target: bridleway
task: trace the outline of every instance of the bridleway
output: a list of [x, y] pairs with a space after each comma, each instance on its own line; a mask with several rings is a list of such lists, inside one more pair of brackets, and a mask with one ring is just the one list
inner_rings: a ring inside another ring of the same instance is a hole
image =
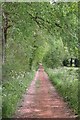
[[35, 75], [34, 79], [26, 92], [19, 107], [18, 108], [15, 113], [15, 117], [18, 118], [72, 118], [72, 120], [74, 120], [76, 116], [75, 115], [72, 111], [68, 106], [68, 105], [58, 93], [57, 91], [50, 81], [47, 74], [44, 70], [43, 66], [40, 66], [38, 70]]

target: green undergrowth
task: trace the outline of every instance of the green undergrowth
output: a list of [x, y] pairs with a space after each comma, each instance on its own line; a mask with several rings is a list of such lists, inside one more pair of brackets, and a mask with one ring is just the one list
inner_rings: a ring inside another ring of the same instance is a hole
[[18, 103], [22, 97], [22, 93], [23, 95], [30, 84], [31, 82], [31, 81], [33, 78], [35, 72], [33, 71], [31, 72], [27, 72], [24, 77], [24, 74], [23, 77], [19, 76], [18, 76], [15, 78], [10, 79], [4, 82], [3, 85], [3, 92], [2, 90], [3, 96], [3, 102], [2, 100], [3, 105], [2, 114], [3, 118], [6, 117], [6, 118], [11, 117], [14, 113], [17, 107]]
[[71, 67], [73, 68], [67, 67], [69, 68], [64, 67], [63, 68], [55, 69], [48, 69], [47, 71], [50, 79], [53, 84], [56, 88], [60, 94], [62, 97], [63, 95], [64, 100], [68, 102], [70, 107], [72, 108], [75, 114], [78, 114], [78, 68], [75, 68]]

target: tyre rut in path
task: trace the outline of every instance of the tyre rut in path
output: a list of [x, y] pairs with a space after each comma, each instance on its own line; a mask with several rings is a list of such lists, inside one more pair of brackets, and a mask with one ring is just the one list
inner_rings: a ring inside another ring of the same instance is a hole
[[35, 75], [35, 77], [30, 86], [28, 89], [28, 90], [25, 94], [22, 100], [21, 104], [18, 108], [15, 114], [15, 117], [18, 118], [70, 118], [74, 119], [75, 117], [75, 115], [68, 106], [67, 103], [64, 102], [62, 98], [63, 97], [60, 97], [56, 90], [49, 80], [47, 75], [44, 70], [42, 66], [41, 68], [39, 68]]

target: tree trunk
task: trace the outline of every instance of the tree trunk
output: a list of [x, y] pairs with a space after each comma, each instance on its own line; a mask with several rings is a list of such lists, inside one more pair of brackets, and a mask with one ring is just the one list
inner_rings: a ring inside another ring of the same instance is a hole
[[8, 14], [3, 11], [2, 12], [2, 62], [4, 63], [6, 60], [6, 49], [7, 35], [7, 31], [9, 27], [8, 22]]

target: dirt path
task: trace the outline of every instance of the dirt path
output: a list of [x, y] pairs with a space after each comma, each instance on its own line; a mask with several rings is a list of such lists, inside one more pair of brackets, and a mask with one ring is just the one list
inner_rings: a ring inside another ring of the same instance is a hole
[[75, 117], [74, 113], [68, 108], [68, 106], [59, 95], [55, 89], [54, 87], [49, 80], [47, 75], [42, 67], [41, 68], [40, 67], [36, 73], [35, 77], [30, 86], [28, 90], [24, 96], [21, 104], [18, 108], [15, 115], [16, 118], [70, 118], [74, 119]]

